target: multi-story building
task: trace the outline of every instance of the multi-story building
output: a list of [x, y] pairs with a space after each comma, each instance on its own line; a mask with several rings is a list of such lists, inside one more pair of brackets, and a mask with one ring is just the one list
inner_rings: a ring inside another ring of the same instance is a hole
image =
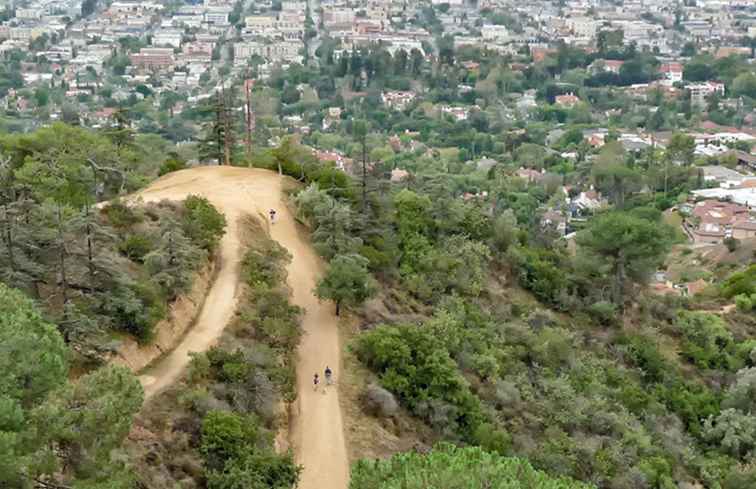
[[506, 26], [502, 25], [496, 25], [489, 24], [481, 26], [481, 34], [484, 40], [492, 42], [503, 43], [510, 41], [510, 36], [509, 31]]
[[187, 63], [207, 63], [211, 62], [212, 56], [212, 52], [214, 47], [213, 43], [195, 41], [195, 42], [184, 44], [182, 51], [183, 60]]
[[237, 65], [241, 65], [245, 64], [249, 58], [255, 55], [263, 57], [267, 54], [266, 46], [259, 42], [250, 41], [248, 42], [238, 42], [233, 44], [234, 63]]
[[570, 30], [574, 33], [575, 36], [591, 39], [595, 36], [599, 26], [599, 22], [589, 17], [575, 17], [566, 19], [566, 24]]
[[16, 9], [16, 13], [15, 15], [17, 19], [22, 20], [38, 20], [42, 17], [43, 11], [38, 8], [20, 8], [20, 7]]
[[323, 21], [325, 26], [329, 29], [334, 29], [343, 26], [351, 27], [355, 19], [355, 11], [349, 7], [344, 9], [328, 9], [323, 14]]
[[142, 68], [155, 69], [164, 69], [173, 67], [175, 62], [174, 53], [172, 48], [156, 48], [141, 48], [139, 53], [130, 55], [130, 58], [132, 65]]
[[301, 39], [304, 35], [304, 17], [297, 13], [288, 13], [282, 12], [278, 17], [275, 27], [278, 32], [286, 39]]
[[691, 97], [691, 102], [694, 106], [703, 107], [706, 105], [706, 99], [713, 94], [725, 95], [725, 85], [720, 82], [715, 82], [709, 81], [709, 82], [687, 85], [686, 89], [690, 91]]
[[245, 26], [250, 33], [261, 35], [274, 30], [276, 26], [277, 20], [276, 16], [272, 15], [254, 15], [245, 17]]
[[209, 7], [204, 14], [205, 21], [210, 24], [213, 24], [219, 26], [225, 26], [229, 25], [229, 16], [232, 10], [231, 8], [227, 7]]
[[176, 48], [181, 47], [182, 39], [182, 32], [178, 30], [168, 29], [161, 29], [154, 33], [152, 37], [152, 46], [171, 46]]

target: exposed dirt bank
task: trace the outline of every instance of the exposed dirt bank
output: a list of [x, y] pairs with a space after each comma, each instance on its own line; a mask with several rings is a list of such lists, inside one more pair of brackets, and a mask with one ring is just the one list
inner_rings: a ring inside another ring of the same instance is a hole
[[126, 338], [122, 340], [115, 354], [110, 361], [115, 364], [123, 365], [135, 372], [139, 372], [166, 353], [172, 350], [183, 338], [187, 331], [194, 323], [203, 305], [214, 278], [215, 266], [215, 260], [212, 260], [196, 274], [190, 291], [178, 297], [170, 306], [168, 317], [158, 323], [155, 327], [155, 338], [149, 344], [141, 345], [132, 338]]

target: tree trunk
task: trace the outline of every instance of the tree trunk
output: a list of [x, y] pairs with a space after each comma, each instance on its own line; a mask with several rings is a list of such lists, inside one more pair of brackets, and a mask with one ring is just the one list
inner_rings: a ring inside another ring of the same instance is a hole
[[624, 209], [625, 199], [625, 192], [624, 183], [621, 178], [618, 178], [617, 183], [617, 206], [620, 210]]
[[94, 242], [92, 234], [92, 226], [90, 220], [90, 206], [87, 204], [85, 208], [87, 241], [88, 270], [89, 274], [89, 282], [90, 291], [94, 291], [95, 273], [95, 267], [93, 258], [93, 254]]
[[177, 260], [175, 246], [174, 248], [173, 232], [170, 232], [169, 235], [168, 247], [169, 251], [169, 259], [168, 264], [171, 266], [175, 266]]
[[337, 317], [340, 316], [341, 302], [342, 301], [338, 300], [335, 302], [336, 308], [335, 313]]
[[367, 157], [366, 150], [366, 141], [363, 137], [362, 142], [362, 207], [363, 215], [366, 211], [367, 207], [367, 193], [366, 170]]
[[66, 256], [65, 237], [63, 231], [62, 210], [59, 203], [57, 209], [57, 219], [59, 255], [59, 265], [61, 276], [61, 283], [64, 309], [63, 310], [63, 319], [67, 321], [67, 306], [69, 302], [67, 273], [66, 268]]
[[7, 206], [4, 205], [3, 208], [4, 214], [5, 236], [6, 248], [7, 246], [9, 264], [11, 271], [15, 273], [16, 271], [14, 252], [14, 244], [13, 239], [12, 228], [10, 218], [8, 212]]
[[625, 278], [624, 252], [621, 249], [617, 258], [615, 276], [613, 296], [613, 300], [615, 304], [621, 311], [623, 308], [623, 294]]

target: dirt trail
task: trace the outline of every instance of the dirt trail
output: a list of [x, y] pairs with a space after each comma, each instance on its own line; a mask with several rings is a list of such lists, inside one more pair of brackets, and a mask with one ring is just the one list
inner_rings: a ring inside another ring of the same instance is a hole
[[306, 239], [300, 234], [292, 217], [282, 202], [281, 177], [269, 171], [227, 167], [201, 167], [168, 174], [137, 195], [146, 201], [155, 201], [164, 199], [179, 200], [190, 194], [201, 195], [207, 198], [225, 214], [228, 222], [227, 232], [220, 244], [220, 262], [217, 277], [209, 292], [196, 324], [176, 348], [140, 377], [148, 398], [176, 380], [188, 363], [190, 352], [203, 351], [214, 344], [233, 315], [236, 305], [236, 292], [239, 281], [239, 266], [242, 256], [238, 219], [245, 214], [266, 214], [270, 208], [276, 208], [279, 220], [271, 229], [272, 237], [289, 250], [293, 258], [288, 270], [288, 280], [293, 292], [292, 302], [306, 310], [302, 323], [304, 333], [299, 351], [298, 372], [298, 399], [294, 411], [291, 438], [297, 461], [304, 466], [299, 489], [346, 489], [348, 482], [348, 465], [337, 386], [313, 392], [312, 377], [315, 372], [322, 373], [327, 363], [333, 369], [338, 380], [341, 362], [341, 353], [336, 320], [331, 304], [320, 303], [311, 293], [323, 266]]

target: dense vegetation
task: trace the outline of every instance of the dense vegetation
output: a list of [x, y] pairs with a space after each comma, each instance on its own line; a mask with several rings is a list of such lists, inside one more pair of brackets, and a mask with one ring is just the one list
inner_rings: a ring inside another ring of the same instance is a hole
[[133, 483], [133, 475], [117, 452], [131, 427], [132, 419], [141, 406], [143, 396], [142, 387], [130, 371], [123, 367], [108, 366], [94, 371], [74, 381], [69, 380], [69, 351], [56, 327], [44, 319], [35, 304], [20, 292], [0, 284], [0, 332], [3, 353], [0, 358], [3, 375], [0, 387], [0, 486], [12, 489], [25, 489], [33, 487], [127, 487]]
[[295, 465], [291, 454], [276, 454], [273, 449], [273, 440], [283, 421], [279, 409], [281, 401], [291, 401], [296, 397], [294, 364], [296, 348], [301, 334], [298, 321], [301, 311], [288, 303], [285, 266], [291, 258], [285, 250], [267, 237], [259, 224], [250, 219], [246, 224], [255, 236], [242, 262], [243, 288], [239, 311], [218, 345], [203, 353], [194, 354], [186, 378], [177, 386], [156, 398], [137, 419], [136, 424], [158, 435], [160, 443], [132, 442], [127, 447], [133, 461], [140, 469], [136, 479], [148, 487], [167, 487], [175, 484], [212, 489], [288, 489], [296, 486], [300, 468]]
[[[288, 303], [284, 279], [285, 250], [268, 241], [256, 243], [243, 261], [244, 294], [236, 321], [218, 347], [195, 356], [185, 382], [160, 398], [165, 404], [139, 416], [137, 426], [157, 435], [157, 440], [137, 430], [126, 446], [138, 470], [129, 470], [120, 449], [143, 397], [137, 381], [122, 368], [94, 368], [126, 333], [146, 343], [172, 300], [189, 289], [193, 275], [210, 258], [223, 233], [226, 221], [208, 201], [195, 195], [178, 204], [118, 201], [159, 175], [187, 167], [187, 160], [228, 162], [277, 170], [305, 183], [292, 200], [328, 267], [314, 292], [337, 310], [361, 314], [364, 330], [350, 346], [378, 384], [386, 409], [371, 411], [379, 416], [413, 415], [433, 430], [433, 441], [450, 441], [429, 455], [403, 454], [390, 461], [357, 464], [352, 487], [519, 487], [526, 483], [555, 488], [658, 489], [701, 485], [717, 489], [756, 487], [756, 339], [756, 267], [711, 263], [696, 251], [682, 247], [682, 234], [668, 224], [691, 190], [704, 187], [703, 164], [738, 165], [734, 152], [697, 157], [695, 139], [686, 133], [705, 122], [742, 127], [751, 124], [756, 97], [754, 65], [739, 55], [717, 58], [687, 45], [683, 82], [723, 81], [726, 88], [698, 105], [681, 85], [673, 95], [658, 87], [638, 96], [628, 87], [660, 78], [658, 56], [624, 41], [622, 31], [601, 31], [595, 49], [585, 50], [559, 43], [539, 61], [529, 50], [505, 55], [470, 47], [455, 50], [434, 12], [447, 7], [424, 7], [415, 22], [427, 23], [438, 38], [410, 52], [373, 45], [336, 53], [338, 42], [325, 36], [315, 54], [318, 62], [275, 69], [250, 95], [256, 118], [253, 149], [241, 146], [241, 94], [233, 89], [200, 105], [164, 87], [154, 74], [125, 98], [110, 78], [76, 101], [64, 100], [65, 86], [23, 89], [23, 52], [9, 50], [0, 69], [0, 92], [31, 103], [35, 121], [16, 119], [12, 107], [1, 118], [0, 155], [0, 363], [0, 484], [4, 487], [131, 487], [286, 488], [296, 485], [299, 471], [290, 454], [275, 454], [272, 439], [281, 428], [275, 405], [295, 399], [293, 355], [299, 339], [298, 309]], [[706, 276], [712, 284], [697, 297], [655, 296], [646, 288], [653, 272], [666, 269], [674, 245], [692, 257], [684, 276]], [[16, 132], [49, 120], [53, 107], [64, 122], [80, 124], [79, 106], [116, 109], [111, 122], [97, 132], [59, 123], [28, 133]], [[144, 40], [122, 38], [105, 67], [120, 76]], [[623, 132], [661, 134], [666, 141], [636, 148], [621, 139]], [[381, 99], [385, 91], [411, 91], [416, 95], [402, 108], [390, 108]], [[340, 152], [347, 172], [320, 160], [310, 149]], [[506, 14], [486, 12], [516, 32], [525, 28]], [[595, 193], [598, 205], [576, 208], [575, 197]], [[568, 107], [557, 103], [557, 96], [573, 92], [580, 101]], [[721, 143], [727, 148], [751, 151], [750, 141]], [[624, 62], [616, 73], [602, 69], [606, 60]], [[555, 215], [571, 222], [565, 230], [545, 217]], [[198, 91], [215, 82], [207, 72]], [[382, 307], [360, 310], [371, 298]]]
[[210, 257], [224, 231], [225, 219], [205, 198], [191, 196], [185, 202], [148, 204], [105, 201], [137, 188], [149, 179], [149, 171], [139, 165], [146, 157], [137, 143], [121, 145], [115, 143], [108, 137], [64, 125], [55, 125], [27, 135], [0, 138], [1, 168], [0, 213], [2, 232], [0, 251], [0, 281], [23, 290], [45, 304], [45, 314], [56, 323], [66, 342], [72, 344], [76, 352], [90, 360], [100, 360], [112, 347], [113, 333], [131, 334], [143, 343], [150, 340], [156, 323], [165, 317], [168, 303], [190, 287], [193, 275]]
[[[651, 274], [665, 263], [668, 251], [681, 239], [663, 218], [664, 201], [641, 191], [640, 181], [655, 181], [654, 173], [626, 160], [624, 151], [608, 144], [584, 170], [611, 200], [603, 209], [587, 214], [571, 249], [539, 216], [565, 195], [548, 179], [530, 183], [514, 175], [517, 163], [497, 163], [492, 170], [445, 168], [420, 156], [414, 179], [385, 187], [378, 169], [350, 184], [322, 189], [315, 181], [294, 197], [300, 217], [311, 226], [316, 247], [331, 264], [323, 286], [352, 309], [374, 294], [396, 318], [359, 335], [353, 345], [356, 355], [405, 408], [433, 428], [438, 438], [482, 447], [488, 452], [527, 457], [536, 468], [613, 489], [666, 488], [683, 481], [703, 481], [705, 485], [738, 488], [754, 474], [747, 465], [754, 452], [747, 408], [727, 408], [728, 385], [738, 385], [754, 365], [753, 318], [725, 317], [699, 310], [691, 299], [653, 296], [645, 289]], [[712, 300], [751, 294], [748, 271], [734, 274]], [[357, 271], [361, 256], [373, 278]], [[329, 271], [335, 269], [341, 280], [331, 280]], [[532, 293], [531, 297], [515, 291], [519, 286]], [[371, 294], [348, 296], [363, 289]], [[661, 158], [676, 157], [668, 150]]]
[[513, 458], [505, 458], [485, 452], [479, 448], [457, 448], [452, 445], [440, 445], [428, 454], [408, 453], [399, 454], [387, 461], [360, 461], [354, 467], [349, 489], [422, 489], [430, 487], [437, 489], [523, 489], [527, 488], [550, 489], [588, 489], [592, 486], [567, 479], [551, 477], [544, 473], [536, 470], [525, 460]]
[[122, 453], [122, 445], [143, 402], [143, 390], [131, 371], [123, 367], [101, 366], [126, 334], [145, 344], [151, 341], [155, 325], [167, 315], [168, 304], [190, 288], [195, 275], [211, 258], [225, 229], [225, 218], [204, 198], [190, 195], [185, 201], [149, 203], [119, 200], [120, 196], [138, 189], [159, 173], [163, 145], [158, 138], [136, 136], [127, 128], [114, 128], [98, 133], [58, 123], [29, 134], [0, 136], [0, 311], [1, 364], [6, 374], [0, 394], [0, 486], [12, 488], [133, 487], [138, 479]]

